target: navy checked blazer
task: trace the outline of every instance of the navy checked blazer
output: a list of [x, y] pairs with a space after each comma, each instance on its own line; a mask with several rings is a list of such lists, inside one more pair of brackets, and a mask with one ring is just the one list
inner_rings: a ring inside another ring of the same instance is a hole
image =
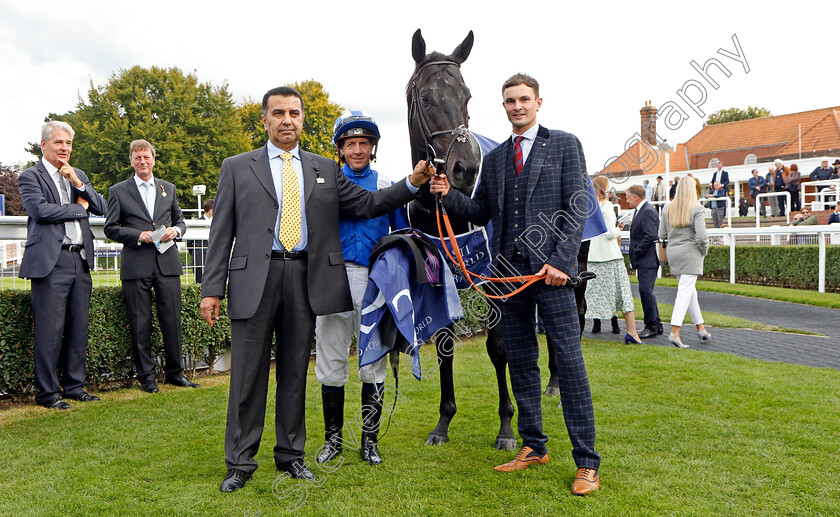
[[[528, 251], [531, 271], [520, 272], [524, 274], [535, 274], [547, 263], [572, 277], [578, 274], [577, 256], [590, 203], [587, 193], [587, 175], [584, 155], [580, 141], [572, 134], [540, 126], [527, 161], [530, 167], [525, 204], [526, 229], [519, 235], [510, 235], [505, 238], [519, 238]], [[452, 188], [444, 199], [446, 209], [456, 216], [482, 226], [492, 219], [494, 227], [491, 248], [497, 269], [501, 247], [502, 220], [504, 213], [505, 185], [504, 174], [514, 174], [512, 161], [506, 160], [511, 154], [512, 143], [510, 137], [484, 157], [480, 183], [473, 199]]]

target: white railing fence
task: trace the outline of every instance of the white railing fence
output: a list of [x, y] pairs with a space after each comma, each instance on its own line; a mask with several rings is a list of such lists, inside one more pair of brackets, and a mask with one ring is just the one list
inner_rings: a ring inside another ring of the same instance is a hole
[[[27, 234], [26, 222], [28, 218], [24, 216], [0, 216], [0, 289], [29, 288], [29, 281], [17, 277], [23, 253]], [[104, 218], [92, 216], [89, 220], [94, 237], [95, 254], [97, 258], [92, 276], [93, 286], [120, 286], [119, 267], [122, 244], [106, 240], [104, 233]], [[194, 257], [206, 255], [206, 246], [209, 235], [210, 221], [201, 219], [191, 219], [185, 221], [187, 228], [183, 239], [176, 244], [180, 252], [185, 253], [186, 257], [183, 262], [184, 274], [183, 281], [189, 283], [195, 282], [197, 273], [202, 269], [203, 260], [198, 261], [198, 266]]]
[[[840, 244], [840, 222], [830, 225], [792, 226], [775, 226], [767, 228], [727, 228], [707, 229], [707, 234], [710, 245], [720, 245], [729, 246], [730, 262], [730, 283], [735, 284], [737, 264], [735, 258], [735, 251], [737, 246], [754, 246], [758, 244], [779, 246], [809, 244], [819, 246], [818, 255], [819, 259], [818, 270], [818, 292], [825, 292], [826, 250], [826, 244], [836, 245]], [[630, 241], [629, 231], [623, 231], [620, 239]]]

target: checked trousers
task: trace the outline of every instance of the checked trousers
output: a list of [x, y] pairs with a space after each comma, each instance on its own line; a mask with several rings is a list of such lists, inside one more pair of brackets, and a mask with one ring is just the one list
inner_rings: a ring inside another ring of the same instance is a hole
[[600, 456], [595, 450], [595, 421], [589, 383], [581, 351], [579, 323], [573, 288], [565, 287], [551, 287], [541, 281], [534, 284], [521, 293], [498, 304], [501, 310], [501, 327], [512, 386], [518, 409], [518, 430], [524, 446], [528, 446], [540, 453], [547, 452], [546, 443], [549, 439], [543, 431], [542, 418], [542, 386], [538, 362], [539, 352], [534, 317], [534, 306], [538, 308], [548, 335], [556, 348], [562, 405], [565, 422], [572, 445], [572, 455], [578, 468], [599, 468]]

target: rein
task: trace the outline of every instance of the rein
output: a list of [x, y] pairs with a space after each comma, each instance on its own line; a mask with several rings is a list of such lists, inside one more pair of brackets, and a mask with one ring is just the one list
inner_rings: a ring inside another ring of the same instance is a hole
[[[545, 279], [546, 275], [528, 275], [509, 277], [490, 277], [473, 273], [468, 270], [465, 264], [453, 230], [439, 193], [436, 197], [436, 218], [439, 234], [441, 238], [442, 247], [450, 260], [458, 265], [471, 287], [487, 298], [504, 300], [517, 294], [536, 282]], [[519, 282], [524, 283], [511, 293], [500, 295], [490, 295], [479, 289], [477, 285], [473, 282], [472, 278], [495, 283], [506, 283]], [[579, 276], [568, 278], [565, 287], [577, 287], [587, 280], [595, 279], [596, 274], [589, 271], [582, 271]], [[441, 218], [446, 228], [448, 239], [452, 248], [451, 253], [447, 245], [441, 225]]]

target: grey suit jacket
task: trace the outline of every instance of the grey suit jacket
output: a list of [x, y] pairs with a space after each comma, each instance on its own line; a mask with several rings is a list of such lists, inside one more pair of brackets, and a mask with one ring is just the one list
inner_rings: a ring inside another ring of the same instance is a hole
[[154, 178], [156, 197], [153, 217], [148, 213], [133, 176], [128, 179], [110, 187], [106, 220], [104, 231], [108, 238], [123, 244], [120, 276], [122, 280], [144, 278], [152, 275], [156, 262], [164, 275], [173, 276], [180, 275], [182, 271], [180, 256], [176, 246], [172, 246], [165, 253], [160, 254], [152, 243], [137, 243], [142, 231], [151, 231], [160, 226], [180, 228], [182, 238], [186, 229], [175, 186], [169, 182]]
[[[527, 160], [530, 164], [529, 179], [526, 192], [526, 228], [521, 235], [507, 238], [517, 238], [527, 247], [531, 270], [519, 273], [534, 274], [546, 263], [573, 277], [578, 274], [577, 256], [589, 206], [585, 159], [580, 141], [574, 135], [562, 131], [550, 130], [540, 126]], [[444, 199], [445, 207], [455, 215], [478, 225], [484, 225], [492, 219], [494, 229], [491, 248], [497, 268], [500, 253], [504, 211], [505, 187], [504, 174], [513, 174], [513, 164], [507, 159], [512, 143], [509, 137], [485, 157], [482, 165], [481, 180], [473, 199], [452, 188]]]
[[[27, 223], [27, 240], [19, 274], [20, 278], [42, 278], [48, 275], [57, 263], [64, 235], [64, 221], [78, 220], [81, 226], [86, 261], [92, 270], [94, 263], [93, 236], [88, 223], [88, 212], [98, 215], [105, 215], [105, 199], [93, 189], [85, 173], [79, 169], [74, 169], [79, 180], [84, 183], [84, 191], [80, 192], [76, 188], [71, 188], [72, 195], [71, 204], [62, 205], [54, 183], [40, 159], [36, 165], [25, 170], [18, 179], [19, 189], [28, 218]], [[88, 211], [76, 202], [80, 197], [90, 202]]]
[[[228, 312], [231, 319], [244, 319], [252, 317], [259, 304], [268, 274], [272, 248], [274, 227], [279, 207], [269, 165], [266, 147], [224, 159], [221, 168], [202, 283], [202, 297], [224, 297], [226, 290], [229, 298]], [[304, 183], [303, 193], [308, 232], [308, 294], [311, 310], [317, 315], [321, 315], [352, 310], [352, 304], [338, 229], [339, 214], [367, 218], [383, 215], [415, 198], [403, 181], [399, 181], [389, 188], [377, 191], [368, 191], [349, 181], [332, 160], [300, 150]]]
[[672, 275], [689, 274], [698, 276], [703, 274], [704, 258], [708, 251], [708, 245], [705, 220], [705, 209], [698, 202], [686, 226], [676, 228], [671, 226], [667, 219], [667, 211], [671, 204], [666, 205], [660, 218], [659, 233], [660, 240], [667, 239], [667, 258]]

